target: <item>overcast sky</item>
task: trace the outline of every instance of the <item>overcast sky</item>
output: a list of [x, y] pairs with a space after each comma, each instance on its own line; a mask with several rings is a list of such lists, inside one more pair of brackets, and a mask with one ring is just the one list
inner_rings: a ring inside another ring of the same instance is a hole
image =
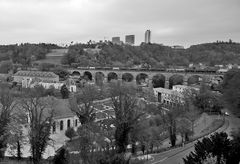
[[190, 45], [208, 42], [212, 42], [218, 40], [227, 40], [231, 38], [233, 41], [240, 42], [240, 0], [0, 0], [0, 44], [7, 44], [29, 42], [40, 43], [38, 42], [55, 43], [85, 42], [91, 39], [97, 41], [102, 40], [105, 38], [109, 40], [114, 36], [120, 36], [123, 41], [126, 34], [134, 34], [136, 39], [136, 44], [141, 43], [144, 39], [144, 32], [149, 28], [152, 32], [152, 42], [159, 43], [166, 45], [182, 45], [186, 47]]

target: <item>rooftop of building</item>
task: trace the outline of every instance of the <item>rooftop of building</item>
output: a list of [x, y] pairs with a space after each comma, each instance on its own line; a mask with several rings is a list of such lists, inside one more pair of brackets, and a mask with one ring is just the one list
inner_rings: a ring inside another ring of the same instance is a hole
[[163, 88], [159, 87], [160, 88], [154, 88], [154, 91], [162, 93], [172, 94], [174, 91], [170, 89]]
[[70, 108], [69, 100], [67, 99], [54, 99], [54, 103], [53, 107], [54, 113], [54, 117], [55, 119], [66, 118], [76, 116], [76, 115]]
[[178, 88], [189, 89], [197, 89], [198, 91], [199, 87], [198, 85], [193, 85], [189, 86], [185, 85], [174, 85], [173, 88], [174, 91], [174, 88]]
[[52, 72], [35, 71], [19, 71], [15, 73], [14, 76], [23, 76], [32, 77], [36, 77], [51, 78], [56, 78], [59, 76]]
[[75, 85], [75, 83], [73, 79], [68, 79], [64, 81], [58, 82], [55, 81], [50, 79], [41, 79], [37, 77], [33, 77], [35, 78], [31, 78], [31, 82], [29, 83], [33, 84], [36, 83], [47, 84], [45, 83], [52, 84], [66, 84], [68, 86]]
[[[70, 107], [69, 100], [67, 99], [58, 99], [54, 98], [53, 108], [54, 110], [54, 118], [57, 119], [66, 118], [76, 116], [76, 114], [72, 111]], [[110, 101], [110, 99], [104, 99], [106, 100], [94, 101], [94, 108], [98, 110], [94, 110], [94, 112], [100, 113], [96, 111], [100, 111], [105, 110], [107, 109], [103, 106], [110, 106], [112, 105]], [[95, 119], [99, 119], [97, 114], [97, 118]]]

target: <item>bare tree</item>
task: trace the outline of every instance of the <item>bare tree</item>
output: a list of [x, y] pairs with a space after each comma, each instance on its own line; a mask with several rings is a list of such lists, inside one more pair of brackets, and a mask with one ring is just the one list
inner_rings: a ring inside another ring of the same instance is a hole
[[[194, 134], [194, 123], [200, 115], [200, 112], [195, 105], [196, 100], [198, 95], [199, 95], [199, 92], [197, 90], [193, 89], [188, 89], [183, 92], [183, 98], [184, 104], [183, 102], [184, 107], [184, 111], [182, 115], [182, 118], [185, 118], [189, 120], [191, 124], [191, 133]], [[189, 139], [187, 138], [186, 138], [187, 140]]]
[[27, 138], [25, 133], [24, 135], [24, 126], [26, 123], [26, 117], [25, 113], [19, 108], [17, 106], [14, 110], [11, 121], [8, 127], [9, 133], [11, 134], [8, 138], [8, 145], [10, 149], [10, 153], [14, 156], [17, 156], [18, 160], [20, 160], [22, 156], [22, 151], [23, 145], [27, 143]]
[[179, 118], [177, 121], [177, 130], [180, 134], [182, 138], [182, 143], [184, 143], [184, 137], [187, 142], [186, 138], [186, 135], [190, 134], [191, 133], [192, 133], [190, 125], [190, 121], [188, 119], [184, 118]]
[[95, 120], [94, 103], [93, 103], [97, 98], [97, 90], [94, 86], [90, 85], [86, 85], [81, 91], [81, 92], [77, 94], [72, 98], [70, 98], [70, 107], [73, 112], [78, 116], [82, 125], [85, 124], [92, 122]]
[[105, 146], [108, 153], [110, 153], [109, 151], [111, 147], [113, 151], [114, 147], [114, 137], [115, 127], [113, 125], [113, 120], [111, 118], [107, 118], [109, 119], [106, 119], [99, 121], [101, 130], [103, 137], [104, 138], [102, 146], [103, 145]]
[[129, 134], [131, 130], [132, 130], [143, 114], [142, 112], [138, 110], [137, 103], [136, 90], [133, 86], [129, 86], [118, 81], [111, 84], [110, 87], [109, 91], [115, 113], [115, 117], [113, 123], [116, 129], [115, 132], [115, 142], [117, 150], [117, 153], [125, 153], [126, 151], [127, 146], [129, 142]]
[[45, 98], [38, 94], [35, 89], [33, 89], [26, 92], [25, 92], [23, 97], [21, 101], [21, 106], [23, 110], [27, 113], [28, 117], [28, 125], [29, 123], [28, 132], [28, 137], [31, 147], [31, 151], [33, 162], [35, 164], [39, 164], [42, 158], [42, 156], [50, 140], [50, 131], [52, 126], [54, 113], [53, 106], [53, 99]]
[[95, 112], [94, 106], [94, 102], [97, 98], [97, 90], [94, 86], [88, 85], [86, 85], [82, 90], [82, 91], [74, 96], [74, 97], [70, 98], [70, 107], [73, 112], [77, 115], [81, 123], [81, 125], [78, 129], [77, 134], [78, 132], [78, 147], [80, 151], [81, 160], [82, 160], [84, 164], [91, 164], [95, 162], [94, 153], [94, 149], [95, 145], [94, 144], [99, 136], [99, 128], [95, 122], [96, 117]]
[[[175, 146], [176, 141], [176, 137], [177, 131], [180, 132], [183, 137], [184, 135], [185, 139], [185, 140], [189, 140], [189, 135], [193, 133], [195, 120], [199, 117], [199, 113], [196, 107], [195, 106], [196, 97], [198, 94], [196, 90], [192, 89], [188, 89], [181, 93], [177, 92], [177, 91], [172, 94], [170, 98], [170, 104], [166, 105], [163, 106], [169, 110], [164, 114], [161, 116], [164, 118], [165, 122], [169, 129], [169, 135], [172, 147], [173, 146]], [[191, 122], [191, 129], [187, 128], [183, 128], [185, 125], [190, 124]], [[180, 123], [178, 127], [176, 125], [177, 122]], [[180, 125], [182, 128], [179, 128]], [[182, 133], [184, 133], [186, 134], [182, 134]]]
[[16, 106], [16, 101], [15, 101], [13, 93], [9, 90], [7, 86], [1, 86], [0, 89], [0, 158], [3, 158], [7, 146], [8, 138], [10, 134], [9, 127], [10, 122], [11, 122], [15, 106]]
[[183, 103], [181, 99], [180, 94], [176, 93], [171, 95], [170, 100], [171, 103], [167, 105], [161, 106], [160, 106], [163, 110], [163, 108], [167, 109], [166, 112], [162, 112], [162, 117], [165, 124], [169, 132], [169, 136], [170, 140], [172, 146], [175, 146], [177, 137], [176, 139], [177, 129], [176, 124], [177, 118], [179, 118], [184, 112]]

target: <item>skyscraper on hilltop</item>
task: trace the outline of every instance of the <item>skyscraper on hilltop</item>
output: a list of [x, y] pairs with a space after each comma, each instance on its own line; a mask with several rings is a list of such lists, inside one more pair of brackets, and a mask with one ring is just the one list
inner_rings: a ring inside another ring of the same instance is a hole
[[135, 35], [126, 35], [125, 38], [125, 44], [132, 45], [136, 44], [135, 43]]
[[151, 43], [151, 31], [150, 30], [146, 30], [145, 35], [145, 43]]

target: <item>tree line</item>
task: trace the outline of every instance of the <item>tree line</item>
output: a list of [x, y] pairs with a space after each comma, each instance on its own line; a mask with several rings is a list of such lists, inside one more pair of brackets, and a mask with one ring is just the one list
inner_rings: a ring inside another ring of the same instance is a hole
[[14, 64], [20, 64], [26, 66], [31, 66], [32, 62], [33, 61], [43, 59], [45, 59], [47, 53], [50, 52], [51, 49], [58, 48], [62, 48], [54, 44], [49, 44], [41, 43], [37, 44], [23, 43], [22, 44], [6, 45], [0, 45], [0, 61], [10, 61]]
[[170, 47], [158, 44], [144, 44], [144, 43], [139, 46], [132, 46], [124, 45], [122, 46], [113, 44], [110, 42], [106, 43], [103, 43], [99, 45], [95, 44], [91, 47], [97, 47], [101, 49], [101, 51], [97, 53], [89, 53], [83, 50], [90, 46], [87, 44], [77, 44], [69, 46], [69, 50], [62, 60], [62, 63], [72, 65], [76, 64], [80, 66], [110, 66], [127, 67], [131, 67], [135, 65], [139, 65], [144, 64], [148, 66], [154, 67], [179, 66], [187, 66], [191, 63], [197, 64], [201, 63], [205, 64], [209, 66], [213, 66], [217, 64], [240, 64], [240, 43], [226, 42], [228, 43], [222, 42], [206, 43], [204, 44], [194, 45], [186, 49], [177, 50]]

